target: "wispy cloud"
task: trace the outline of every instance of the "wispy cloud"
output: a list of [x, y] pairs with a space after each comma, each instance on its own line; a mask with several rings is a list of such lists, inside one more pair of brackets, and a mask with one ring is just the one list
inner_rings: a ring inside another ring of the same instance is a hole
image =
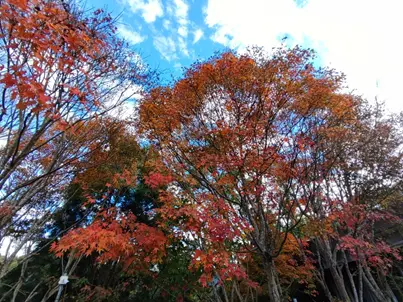
[[189, 25], [190, 23], [188, 14], [189, 6], [185, 0], [169, 0], [166, 7], [167, 17], [163, 20], [162, 24], [164, 35], [160, 32], [156, 30], [154, 40], [154, 45], [156, 48], [166, 60], [170, 61], [179, 59], [179, 54], [188, 57], [189, 55], [189, 51], [187, 43], [187, 39], [189, 31]]
[[170, 61], [178, 59], [177, 55], [176, 54], [176, 49], [177, 51], [176, 45], [173, 39], [169, 37], [159, 36], [155, 36], [157, 37], [154, 37], [153, 43], [156, 48], [164, 58], [168, 61]]
[[118, 33], [128, 42], [134, 45], [143, 42], [146, 38], [146, 37], [135, 31], [134, 31], [125, 25], [119, 25], [118, 28]]
[[187, 25], [189, 22], [188, 17], [188, 13], [189, 7], [187, 3], [183, 0], [174, 0], [175, 8], [175, 15], [179, 24], [182, 25]]
[[197, 43], [201, 38], [204, 34], [202, 30], [200, 29], [198, 29], [194, 31], [193, 34], [194, 35], [193, 44]]
[[163, 10], [163, 6], [161, 2], [161, 0], [124, 0], [126, 3], [130, 5], [131, 10], [135, 13], [140, 12], [143, 18], [147, 23], [151, 23], [155, 21], [157, 17], [162, 17], [164, 12]]
[[180, 37], [179, 36], [178, 43], [179, 43], [178, 45], [180, 50], [185, 56], [189, 56], [189, 50], [188, 50], [186, 42], [184, 38]]
[[188, 33], [188, 30], [186, 26], [180, 26], [178, 29], [178, 34], [182, 37], [187, 37]]
[[175, 8], [175, 10], [174, 10], [177, 23], [178, 23], [178, 31], [177, 31], [179, 36], [178, 41], [179, 45], [178, 45], [180, 50], [185, 56], [189, 56], [189, 52], [185, 38], [187, 38], [188, 34], [188, 23], [189, 25], [188, 13], [189, 7], [187, 3], [183, 0], [174, 0]]
[[165, 30], [169, 30], [170, 29], [171, 23], [169, 20], [164, 20], [163, 22], [163, 26]]

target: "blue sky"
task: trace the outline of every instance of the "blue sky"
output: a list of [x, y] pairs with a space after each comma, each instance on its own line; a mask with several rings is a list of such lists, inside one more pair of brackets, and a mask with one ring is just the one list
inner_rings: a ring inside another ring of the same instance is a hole
[[166, 79], [180, 76], [183, 67], [187, 67], [196, 60], [208, 58], [216, 52], [229, 48], [236, 49], [241, 52], [248, 46], [255, 45], [271, 48], [279, 45], [286, 34], [289, 46], [296, 44], [313, 48], [318, 52], [320, 64], [336, 68], [346, 74], [349, 88], [371, 100], [377, 97], [386, 102], [388, 108], [393, 111], [403, 110], [403, 102], [400, 90], [402, 79], [403, 59], [401, 58], [403, 19], [400, 15], [403, 7], [399, 0], [205, 0], [87, 0], [86, 6], [90, 8], [104, 8], [115, 16], [121, 13], [118, 25], [118, 31], [132, 46], [152, 68], [157, 68], [162, 71]]

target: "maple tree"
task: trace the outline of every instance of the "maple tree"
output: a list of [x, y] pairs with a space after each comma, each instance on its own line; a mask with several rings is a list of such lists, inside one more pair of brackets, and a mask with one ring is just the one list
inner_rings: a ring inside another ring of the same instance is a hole
[[162, 87], [154, 89], [142, 100], [139, 127], [160, 152], [165, 165], [165, 174], [170, 176], [172, 190], [166, 192], [162, 199], [164, 215], [179, 222], [183, 232], [191, 232], [194, 238], [202, 242], [200, 250], [195, 256], [195, 261], [200, 258], [208, 281], [214, 274], [230, 274], [231, 270], [240, 277], [244, 277], [234, 259], [239, 254], [227, 248], [234, 241], [242, 242], [239, 252], [247, 248], [259, 254], [267, 278], [270, 301], [280, 301], [283, 297], [275, 266], [275, 259], [280, 255], [289, 235], [300, 223], [318, 191], [311, 177], [311, 170], [329, 169], [332, 163], [318, 153], [318, 147], [326, 135], [341, 136], [355, 121], [355, 107], [360, 103], [357, 97], [339, 92], [343, 85], [343, 76], [330, 69], [317, 69], [312, 65], [313, 52], [297, 48], [291, 50], [277, 49], [270, 58], [259, 50], [240, 56], [230, 53], [226, 53], [207, 62], [194, 65], [173, 87]]
[[[401, 139], [398, 116], [385, 117], [379, 104], [372, 106], [362, 103], [359, 109], [358, 123], [341, 137], [329, 137], [322, 147], [332, 151], [327, 155], [334, 163], [332, 168], [322, 173], [320, 178], [316, 175], [319, 195], [308, 214], [309, 222], [304, 231], [306, 235], [311, 237], [316, 251], [316, 258], [318, 263], [317, 276], [318, 282], [325, 292], [328, 299], [333, 301], [333, 295], [344, 301], [362, 301], [366, 299], [383, 300], [397, 300], [385, 277], [392, 271], [392, 264], [400, 261], [399, 250], [391, 247], [377, 231], [387, 222], [390, 228], [399, 224], [400, 218], [389, 211], [387, 205], [390, 199], [396, 199], [396, 193], [401, 192], [401, 164], [403, 155], [400, 149]], [[326, 280], [326, 268], [330, 273], [335, 289]]]
[[[402, 115], [385, 116], [380, 105], [371, 106], [357, 96], [346, 92], [344, 76], [334, 70], [315, 67], [315, 52], [298, 47], [273, 49], [270, 55], [258, 47], [241, 54], [229, 51], [193, 65], [172, 85], [156, 87], [138, 56], [116, 35], [115, 20], [102, 10], [83, 12], [75, 3], [58, 0], [0, 0], [0, 143], [0, 245], [8, 251], [0, 259], [0, 301], [45, 301], [53, 298], [58, 291], [58, 278], [62, 272], [71, 278], [64, 294], [65, 301], [191, 301], [244, 302], [265, 299], [276, 302], [303, 296], [316, 301], [397, 301], [403, 299], [401, 276], [403, 272], [401, 252], [392, 242], [402, 224]], [[136, 122], [120, 119], [114, 110], [136, 93], [140, 84], [145, 88]]]
[[0, 238], [2, 245], [8, 245], [9, 253], [1, 263], [0, 278], [7, 273], [18, 252], [33, 240], [38, 232], [48, 219], [52, 211], [59, 206], [59, 189], [69, 183], [76, 168], [75, 163], [84, 159], [89, 153], [102, 145], [102, 127], [92, 127], [92, 120], [97, 119], [134, 95], [133, 84], [142, 82], [145, 75], [144, 68], [139, 64], [135, 54], [126, 48], [125, 44], [116, 37], [114, 20], [100, 9], [88, 15], [83, 13], [72, 2], [32, 0], [8, 0], [0, 2], [0, 85], [1, 93], [0, 130], [1, 145], [0, 158]]
[[[81, 205], [85, 210], [87, 218], [75, 226], [57, 241], [53, 243], [50, 250], [58, 257], [69, 256], [79, 261], [77, 267], [81, 268], [83, 259], [87, 258], [105, 268], [115, 267], [125, 278], [124, 284], [131, 284], [132, 280], [141, 275], [145, 279], [152, 274], [150, 267], [160, 264], [166, 255], [167, 239], [162, 231], [155, 227], [153, 210], [155, 206], [154, 198], [156, 194], [149, 190], [142, 179], [142, 175], [147, 172], [146, 163], [153, 156], [150, 150], [139, 148], [134, 136], [126, 127], [128, 122], [108, 119], [105, 146], [92, 152], [84, 164], [85, 169], [76, 174], [71, 185], [78, 186], [84, 199]], [[84, 286], [80, 295], [88, 299], [107, 299], [111, 297], [110, 284], [110, 279], [100, 279]], [[50, 295], [54, 294], [58, 286], [54, 286]], [[126, 285], [120, 290], [124, 291]]]
[[[63, 272], [71, 276], [82, 276], [82, 280], [76, 282], [80, 285], [79, 292], [72, 292], [72, 299], [111, 299], [111, 290], [121, 282], [131, 284], [141, 276], [144, 280], [154, 277], [149, 267], [160, 262], [165, 253], [165, 238], [163, 233], [155, 228], [151, 212], [155, 206], [154, 200], [156, 193], [149, 189], [141, 178], [141, 174], [145, 173], [144, 163], [152, 156], [149, 150], [140, 148], [135, 140], [135, 136], [126, 128], [127, 122], [108, 117], [94, 120], [90, 124], [108, 125], [103, 130], [102, 148], [97, 148], [88, 154], [84, 160], [74, 163], [79, 169], [63, 194], [65, 204], [51, 214], [51, 220], [39, 232], [38, 244], [28, 265], [24, 270], [17, 270], [26, 281], [22, 283], [20, 289], [28, 293], [18, 292], [17, 299], [28, 299], [33, 292], [44, 300], [52, 299], [58, 290], [57, 277]], [[117, 273], [116, 277], [91, 279], [86, 273], [98, 274], [98, 270], [104, 272], [108, 269], [114, 269]], [[43, 259], [52, 264], [51, 270], [39, 273], [36, 262], [42, 263]], [[61, 257], [56, 260], [49, 253], [49, 246], [53, 242], [52, 249]], [[116, 292], [116, 296], [124, 293], [128, 285], [121, 285], [120, 289]], [[13, 291], [6, 288], [3, 297], [10, 297]], [[32, 286], [32, 274], [41, 282]], [[12, 278], [13, 272], [5, 277]], [[53, 238], [61, 238], [56, 243]], [[63, 269], [60, 273], [60, 263]]]
[[[189, 282], [200, 293], [218, 301], [251, 301], [260, 296], [268, 296], [270, 301], [280, 301], [302, 290], [312, 298], [323, 292], [329, 301], [361, 301], [368, 295], [377, 300], [395, 299], [395, 291], [388, 285], [387, 274], [400, 259], [399, 252], [373, 233], [375, 224], [385, 220], [397, 222], [397, 218], [387, 212], [387, 190], [391, 194], [399, 191], [400, 136], [390, 121], [373, 123], [364, 103], [357, 97], [339, 92], [344, 78], [332, 70], [316, 70], [311, 64], [312, 52], [297, 48], [290, 50], [279, 49], [269, 58], [259, 52], [241, 56], [228, 53], [204, 63], [196, 64], [175, 86], [154, 88], [142, 101], [138, 127], [150, 142], [143, 154], [137, 143], [137, 134], [131, 134], [127, 123], [106, 120], [105, 145], [91, 153], [83, 163], [83, 171], [76, 174], [75, 183], [81, 185], [85, 193], [84, 206], [92, 211], [91, 218], [62, 237], [51, 249], [59, 256], [65, 255], [84, 263], [94, 262], [106, 269], [118, 263], [129, 289], [135, 279], [147, 288], [154, 288], [153, 298], [191, 299], [193, 292], [180, 283], [197, 278], [203, 289]], [[164, 274], [149, 270], [156, 265], [162, 268], [178, 259], [169, 255], [178, 250], [185, 256], [188, 275], [178, 283], [167, 282]], [[109, 283], [94, 281], [93, 285], [85, 282], [79, 296], [100, 300], [123, 294], [126, 288], [113, 295]], [[154, 206], [145, 206], [130, 188], [140, 184], [156, 192], [151, 194]], [[387, 134], [388, 139], [371, 142], [366, 141], [371, 131]], [[382, 153], [379, 158], [367, 157], [378, 147]], [[382, 174], [374, 173], [374, 168], [382, 164]], [[166, 288], [167, 284], [179, 290], [174, 293]]]

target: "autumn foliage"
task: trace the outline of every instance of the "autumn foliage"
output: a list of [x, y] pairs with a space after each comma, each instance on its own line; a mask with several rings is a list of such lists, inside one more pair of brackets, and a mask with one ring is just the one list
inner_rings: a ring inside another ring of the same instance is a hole
[[[0, 134], [5, 141], [0, 150], [0, 241], [2, 247], [11, 238], [6, 256], [0, 259], [0, 293], [14, 301], [45, 301], [54, 299], [61, 287], [66, 301], [256, 301], [262, 299], [274, 302], [305, 298], [315, 301], [397, 301], [403, 298], [401, 252], [395, 239], [400, 238], [402, 189], [402, 117], [384, 115], [378, 105], [370, 106], [361, 98], [346, 91], [345, 77], [334, 69], [316, 67], [314, 51], [300, 48], [277, 48], [268, 53], [257, 47], [241, 54], [229, 51], [193, 65], [172, 85], [156, 86], [138, 57], [117, 37], [114, 20], [102, 10], [84, 12], [72, 2], [35, 0], [0, 0], [0, 87], [1, 91]], [[131, 100], [138, 86], [143, 88], [138, 111], [130, 121], [114, 116], [112, 111]], [[60, 274], [68, 275], [72, 283], [63, 287], [58, 284]], [[21, 257], [16, 254], [24, 248], [26, 253]]]
[[[341, 94], [338, 90], [342, 87], [343, 77], [331, 70], [316, 70], [311, 63], [313, 53], [297, 48], [290, 51], [277, 50], [271, 59], [266, 59], [262, 53], [257, 52], [242, 56], [226, 53], [205, 63], [193, 66], [187, 73], [184, 79], [177, 82], [173, 88], [158, 88], [151, 91], [142, 104], [140, 128], [152, 142], [156, 143], [166, 163], [166, 170], [175, 180], [172, 185], [176, 193], [165, 193], [168, 208], [175, 204], [174, 213], [184, 213], [187, 218], [182, 220], [184, 232], [191, 231], [193, 236], [203, 241], [202, 249], [208, 254], [209, 249], [226, 251], [219, 257], [214, 258], [218, 267], [224, 262], [224, 257], [236, 265], [236, 250], [241, 251], [248, 246], [261, 256], [261, 260], [268, 277], [268, 287], [271, 300], [278, 301], [281, 295], [280, 285], [276, 276], [274, 259], [280, 256], [290, 233], [299, 225], [317, 192], [310, 171], [314, 169], [321, 171], [331, 169], [332, 162], [325, 157], [318, 158], [320, 144], [328, 137], [344, 135], [355, 122], [354, 112], [358, 101], [354, 96]], [[240, 243], [234, 250], [234, 242]], [[204, 218], [198, 220], [195, 216]]]
[[120, 258], [126, 269], [135, 270], [141, 268], [145, 264], [148, 270], [147, 264], [161, 262], [163, 256], [166, 243], [166, 238], [162, 232], [143, 223], [137, 223], [134, 215], [130, 213], [126, 215], [117, 213], [116, 209], [111, 208], [107, 210], [100, 211], [94, 221], [87, 228], [73, 230], [68, 236], [62, 238], [58, 243], [54, 242], [51, 249], [59, 257], [63, 255], [63, 252], [73, 249], [77, 255], [82, 254], [88, 256], [94, 253], [98, 253], [99, 257], [98, 261], [103, 262]]
[[45, 226], [51, 215], [60, 205], [59, 201], [61, 192], [70, 182], [77, 170], [82, 169], [90, 154], [105, 143], [103, 134], [107, 119], [103, 120], [105, 114], [131, 97], [133, 93], [128, 90], [130, 86], [141, 81], [144, 73], [135, 60], [134, 54], [125, 48], [124, 43], [116, 37], [112, 18], [101, 10], [94, 11], [89, 15], [85, 15], [72, 3], [60, 1], [10, 1], [0, 1], [0, 85], [1, 93], [0, 130], [1, 141], [0, 160], [0, 208], [3, 209], [0, 224], [0, 240], [5, 246], [9, 235], [18, 242], [0, 266], [0, 278], [9, 272], [11, 263], [16, 260], [17, 253], [36, 240], [39, 230]]

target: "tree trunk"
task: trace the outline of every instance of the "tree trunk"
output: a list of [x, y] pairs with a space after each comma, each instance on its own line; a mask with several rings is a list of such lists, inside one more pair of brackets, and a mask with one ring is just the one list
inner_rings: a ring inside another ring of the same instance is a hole
[[383, 289], [385, 290], [385, 294], [394, 302], [398, 302], [398, 300], [391, 288], [387, 280], [385, 275], [380, 271], [378, 269], [378, 279], [382, 285]]
[[361, 263], [362, 262], [358, 261], [358, 273], [359, 295], [359, 302], [363, 302], [363, 273]]
[[337, 270], [336, 266], [333, 262], [331, 268], [330, 266], [330, 271], [333, 279], [335, 283], [335, 285], [337, 289], [337, 295], [341, 300], [346, 302], [350, 302], [351, 300], [349, 296], [345, 287], [344, 280]]
[[403, 293], [401, 289], [397, 283], [396, 284], [395, 276], [393, 275], [391, 275], [390, 278], [391, 281], [394, 289], [396, 290], [397, 294], [398, 298], [397, 296], [398, 301], [403, 301]]
[[367, 284], [371, 285], [371, 290], [375, 292], [377, 297], [379, 300], [380, 301], [390, 301], [384, 294], [376, 281], [372, 275], [372, 273], [367, 264], [368, 263], [364, 263], [363, 268], [364, 273], [365, 281], [368, 280]]
[[28, 261], [27, 261], [22, 264], [20, 276], [16, 286], [14, 290], [12, 299], [9, 301], [14, 302], [15, 302], [22, 286], [23, 285], [25, 272], [28, 264]]
[[278, 281], [277, 274], [273, 260], [264, 260], [264, 267], [267, 277], [268, 285], [268, 289], [269, 301], [272, 302], [281, 302], [281, 290], [280, 285]]
[[334, 300], [332, 295], [326, 283], [320, 279], [318, 277], [317, 281], [324, 291], [325, 295], [329, 302], [333, 302]]
[[343, 276], [337, 269], [337, 260], [336, 256], [338, 255], [334, 252], [333, 253], [329, 242], [330, 241], [326, 238], [321, 239], [323, 240], [318, 240], [318, 243], [323, 244], [323, 246], [319, 247], [322, 252], [323, 250], [323, 257], [325, 258], [325, 262], [330, 266], [329, 269], [335, 284], [337, 291], [337, 295], [342, 301], [346, 302], [350, 302], [351, 300], [347, 292], [344, 282]]
[[318, 249], [317, 254], [317, 262], [319, 267], [319, 271], [317, 272], [318, 271], [315, 272], [317, 281], [321, 286], [324, 291], [325, 295], [327, 298], [329, 302], [333, 302], [333, 297], [326, 282], [325, 276], [325, 272], [323, 267], [321, 254]]
[[344, 259], [345, 267], [348, 278], [350, 282], [351, 288], [353, 292], [354, 297], [354, 301], [359, 302], [359, 298], [355, 284], [354, 279], [350, 271], [347, 257], [345, 251], [342, 251], [343, 259]]
[[374, 295], [377, 300], [377, 301], [382, 302], [389, 301], [389, 299], [386, 299], [382, 293], [381, 294], [380, 290], [375, 289], [373, 285], [369, 280], [367, 277], [367, 275], [364, 270], [363, 278], [363, 282], [364, 281], [366, 285]]

